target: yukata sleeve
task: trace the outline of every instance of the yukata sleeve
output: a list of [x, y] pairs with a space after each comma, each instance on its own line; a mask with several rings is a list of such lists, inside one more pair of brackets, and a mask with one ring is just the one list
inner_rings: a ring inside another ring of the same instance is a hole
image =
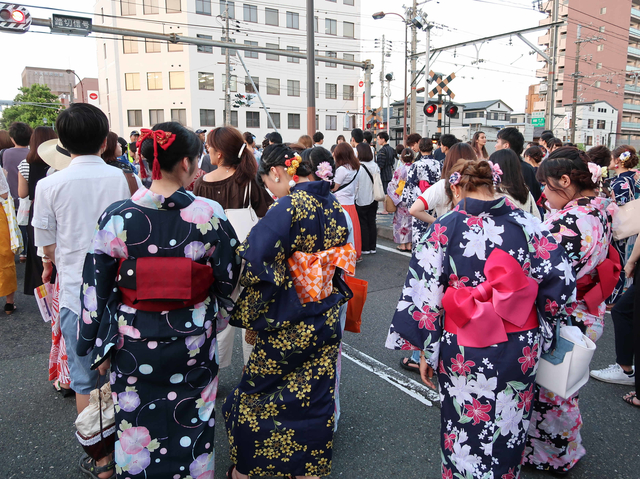
[[398, 195], [396, 191], [398, 188], [401, 179], [401, 172], [402, 166], [399, 166], [394, 172], [393, 176], [391, 180], [387, 186], [387, 194], [391, 199], [395, 205], [399, 204], [402, 198], [402, 194]]
[[626, 178], [622, 178], [618, 181], [614, 181], [612, 184], [612, 191], [615, 197], [615, 202], [620, 206], [625, 204], [634, 199], [633, 188], [631, 186]]
[[119, 260], [128, 258], [127, 246], [125, 242], [126, 234], [123, 217], [116, 214], [112, 215], [107, 212], [103, 216], [99, 223], [91, 245], [86, 256], [83, 271], [83, 281], [81, 291], [81, 321], [79, 321], [79, 337], [76, 351], [78, 355], [83, 356], [92, 353], [92, 361], [91, 368], [95, 369], [108, 357], [112, 348], [118, 343], [119, 327], [117, 317], [117, 309], [120, 297], [116, 285], [119, 264]]
[[443, 312], [442, 300], [447, 281], [443, 266], [445, 261], [450, 261], [447, 257], [445, 245], [447, 241], [445, 234], [447, 228], [436, 222], [428, 229], [429, 240], [418, 245], [409, 265], [409, 269], [399, 302], [390, 327], [385, 346], [390, 349], [411, 350], [424, 350], [428, 363], [435, 369], [438, 363], [439, 355], [439, 342], [442, 335], [443, 325]]
[[417, 169], [414, 164], [408, 168], [407, 178], [404, 189], [402, 194], [401, 201], [404, 202], [409, 209], [419, 194], [413, 190], [418, 189], [419, 192], [418, 184], [418, 180]]

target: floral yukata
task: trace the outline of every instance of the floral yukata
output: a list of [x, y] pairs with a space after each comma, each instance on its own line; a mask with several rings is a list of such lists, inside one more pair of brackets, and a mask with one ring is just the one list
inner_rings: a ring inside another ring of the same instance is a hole
[[[443, 479], [516, 479], [519, 475], [535, 388], [534, 382], [542, 335], [547, 341], [553, 337], [554, 319], [574, 293], [575, 285], [570, 263], [565, 253], [537, 219], [519, 209], [505, 198], [488, 201], [467, 198], [437, 220], [418, 243], [410, 264], [406, 282], [385, 344], [389, 349], [424, 350], [427, 361], [438, 374], [441, 403], [441, 451]], [[518, 332], [507, 332], [507, 321], [498, 315], [498, 326], [489, 325], [487, 311], [496, 317], [496, 291], [502, 290], [487, 273], [489, 264], [496, 258], [511, 267], [506, 284], [516, 277], [527, 285], [528, 308], [508, 308], [523, 311], [527, 321]], [[476, 312], [462, 319], [469, 322], [455, 334], [450, 332], [454, 315], [448, 307], [448, 298], [462, 293], [478, 299]], [[471, 342], [484, 341], [483, 347], [462, 346], [469, 338], [462, 339], [468, 325], [475, 325]], [[502, 338], [494, 343], [491, 337], [500, 327]]]
[[[218, 380], [216, 332], [225, 328], [233, 305], [230, 298], [238, 277], [240, 260], [233, 250], [238, 240], [219, 203], [196, 197], [182, 188], [166, 199], [142, 187], [128, 200], [111, 205], [101, 217], [95, 237], [85, 262], [82, 293], [83, 308], [78, 352], [84, 356], [93, 350], [93, 368], [97, 367], [106, 357], [111, 356], [111, 385], [116, 411], [117, 440], [114, 446], [117, 477], [213, 479], [214, 475], [214, 409]], [[160, 312], [145, 311], [122, 304], [118, 284], [124, 275], [132, 275], [133, 271], [118, 270], [120, 259], [188, 258], [197, 263], [212, 268], [214, 281], [205, 300], [195, 306]]]
[[[566, 399], [561, 397], [542, 387], [537, 386], [534, 410], [529, 429], [529, 437], [525, 454], [525, 461], [540, 469], [569, 470], [585, 453], [580, 433], [583, 422], [580, 414], [578, 393]], [[611, 200], [598, 197], [593, 198], [583, 197], [567, 203], [565, 207], [548, 217], [544, 224], [567, 252], [577, 280], [594, 275], [595, 268], [607, 258], [611, 241], [611, 217], [607, 209]], [[566, 307], [573, 325], [578, 326], [592, 341], [597, 341], [603, 333], [605, 306], [604, 299], [597, 309], [596, 314], [591, 313], [584, 301], [580, 299]]]
[[[387, 193], [397, 208], [393, 220], [393, 232], [394, 242], [398, 244], [410, 243], [412, 240], [412, 217], [409, 211], [411, 205], [403, 201], [403, 191], [407, 181], [408, 171], [412, 165], [401, 162], [395, 171], [392, 178], [387, 187]], [[400, 187], [400, 193], [396, 192]]]
[[[640, 186], [635, 179], [636, 171], [629, 171], [618, 174], [611, 182], [610, 188], [615, 198], [616, 205], [622, 206], [640, 197]], [[624, 266], [630, 256], [636, 241], [638, 235], [634, 235], [621, 240], [614, 240], [612, 244], [619, 253], [622, 265]], [[626, 280], [624, 271], [622, 270], [619, 281], [613, 293], [607, 302], [613, 304], [618, 300], [623, 293], [625, 288], [632, 283], [632, 279]]]
[[[406, 183], [402, 195], [401, 201], [410, 209], [413, 204], [425, 190], [436, 183], [441, 178], [441, 164], [432, 155], [422, 156], [422, 157], [414, 162], [408, 169]], [[428, 224], [415, 218], [412, 218], [412, 238], [414, 249], [416, 244], [426, 232], [429, 226]]]
[[302, 304], [296, 292], [287, 261], [295, 252], [314, 253], [348, 244], [348, 225], [345, 212], [331, 192], [326, 181], [299, 183], [290, 194], [276, 201], [265, 216], [252, 230], [246, 241], [237, 250], [246, 263], [240, 280], [244, 288], [233, 312], [230, 324], [258, 332], [256, 344], [240, 383], [227, 398], [223, 408], [230, 445], [230, 457], [239, 472], [253, 476], [328, 476], [331, 472], [331, 465], [335, 414], [336, 366], [342, 335], [339, 313], [341, 306], [352, 295], [336, 270], [330, 295], [322, 300]]

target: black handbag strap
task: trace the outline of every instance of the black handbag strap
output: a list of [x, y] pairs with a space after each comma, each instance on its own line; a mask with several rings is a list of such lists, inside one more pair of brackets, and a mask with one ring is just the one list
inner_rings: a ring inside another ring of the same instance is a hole
[[356, 178], [359, 172], [359, 170], [356, 170], [356, 172], [352, 179], [347, 183], [340, 186], [336, 191], [336, 192], [341, 190], [345, 188], [351, 184]]
[[368, 175], [373, 185], [374, 183], [375, 185], [374, 180], [372, 175], [363, 163], [362, 166], [364, 168]]

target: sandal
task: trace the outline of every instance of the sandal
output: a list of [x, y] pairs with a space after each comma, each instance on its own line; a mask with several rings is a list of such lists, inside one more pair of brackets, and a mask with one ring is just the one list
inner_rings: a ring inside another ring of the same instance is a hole
[[6, 303], [4, 307], [4, 310], [7, 315], [10, 315], [17, 310], [17, 308], [14, 303]]
[[403, 369], [414, 372], [420, 372], [420, 367], [418, 363], [414, 362], [411, 358], [412, 357], [406, 357], [401, 360], [400, 364]]
[[84, 474], [89, 476], [93, 479], [105, 479], [99, 477], [99, 473], [100, 474], [113, 470], [113, 474], [106, 479], [112, 479], [116, 478], [115, 463], [113, 460], [108, 462], [105, 466], [97, 466], [96, 460], [88, 456], [85, 452], [81, 457], [79, 463], [79, 468]]
[[[633, 407], [640, 408], [640, 400], [635, 392], [631, 392], [623, 397], [623, 400], [627, 403], [633, 406]], [[639, 401], [639, 403], [634, 402], [634, 399], [638, 401]]]
[[57, 392], [61, 394], [63, 398], [66, 398], [75, 395], [75, 391], [69, 387], [65, 388], [61, 386], [59, 380], [57, 380], [53, 382], [53, 386], [56, 391]]

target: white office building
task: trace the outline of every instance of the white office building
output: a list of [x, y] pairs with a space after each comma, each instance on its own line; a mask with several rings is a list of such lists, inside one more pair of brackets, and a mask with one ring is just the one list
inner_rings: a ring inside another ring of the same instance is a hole
[[[97, 41], [99, 64], [100, 105], [109, 117], [112, 130], [127, 138], [131, 131], [173, 119], [194, 130], [200, 128], [208, 130], [224, 124], [225, 92], [225, 56], [222, 48], [178, 44], [130, 37], [114, 40], [102, 34]], [[219, 0], [97, 0], [95, 24], [121, 28], [219, 40], [224, 40], [224, 15], [228, 5], [231, 42], [281, 50], [306, 51], [306, 5], [298, 0], [236, 2]], [[236, 94], [254, 94], [253, 86], [236, 55], [241, 55], [284, 141], [294, 141], [307, 132], [306, 95], [307, 91], [306, 60], [239, 50], [232, 51], [230, 85], [232, 102], [230, 123], [243, 131], [251, 131], [260, 143], [265, 134], [274, 130], [268, 123], [266, 113], [256, 96], [251, 106], [233, 107]], [[316, 129], [325, 133], [325, 142], [329, 144], [355, 124], [353, 114], [359, 107], [358, 83], [363, 74], [361, 68], [316, 61]], [[314, 18], [317, 55], [360, 61], [360, 0], [327, 0], [317, 4]]]

